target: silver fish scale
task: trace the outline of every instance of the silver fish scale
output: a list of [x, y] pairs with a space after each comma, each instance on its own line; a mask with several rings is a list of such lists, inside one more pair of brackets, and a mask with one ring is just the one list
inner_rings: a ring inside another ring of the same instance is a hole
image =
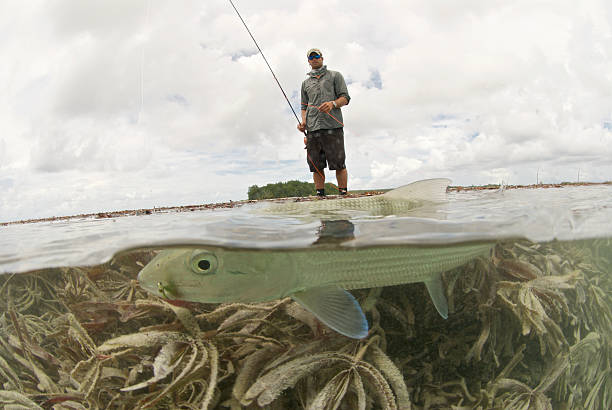
[[312, 251], [309, 258], [304, 260], [300, 274], [305, 284], [312, 286], [316, 284], [320, 286], [331, 285], [336, 285], [345, 289], [352, 289], [388, 286], [406, 283], [422, 282], [428, 280], [435, 275], [462, 265], [476, 257], [486, 255], [494, 244], [480, 243], [438, 247], [381, 247], [364, 249], [346, 250]]
[[382, 213], [391, 213], [394, 211], [404, 211], [412, 209], [419, 205], [422, 201], [395, 200], [384, 197], [380, 195], [375, 196], [337, 199], [307, 201], [303, 202], [288, 202], [280, 204], [274, 204], [259, 211], [266, 213], [289, 213], [322, 210], [328, 210], [332, 211], [339, 210], [359, 210], [378, 211]]

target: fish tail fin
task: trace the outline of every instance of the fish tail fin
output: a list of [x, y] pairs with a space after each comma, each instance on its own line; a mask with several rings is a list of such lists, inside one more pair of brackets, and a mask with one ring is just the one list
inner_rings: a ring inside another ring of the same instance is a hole
[[424, 282], [430, 295], [432, 301], [438, 312], [444, 319], [448, 319], [448, 303], [446, 298], [442, 281], [441, 274], [439, 274], [428, 280]]
[[451, 181], [450, 179], [444, 178], [438, 178], [434, 179], [428, 179], [414, 182], [392, 190], [385, 193], [383, 196], [390, 199], [413, 200], [425, 200], [435, 202], [443, 202], [446, 197], [446, 190]]

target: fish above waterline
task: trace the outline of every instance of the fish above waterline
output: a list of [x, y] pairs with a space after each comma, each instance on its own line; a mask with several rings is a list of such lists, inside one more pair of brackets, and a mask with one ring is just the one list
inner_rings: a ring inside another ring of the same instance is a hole
[[163, 250], [140, 271], [138, 278], [141, 287], [156, 295], [170, 299], [207, 303], [260, 302], [290, 297], [312, 313], [322, 322], [339, 333], [352, 338], [365, 338], [368, 333], [368, 323], [358, 301], [346, 290], [387, 286], [409, 283], [424, 282], [439, 313], [446, 318], [448, 313], [448, 307], [441, 278], [443, 272], [462, 265], [475, 258], [489, 254], [494, 244], [480, 242], [438, 246], [381, 246], [364, 248], [336, 247], [315, 247], [295, 249], [269, 249], [206, 247], [201, 246], [170, 248]]
[[274, 204], [258, 209], [257, 213], [268, 214], [306, 215], [310, 213], [318, 213], [328, 211], [337, 211], [352, 210], [365, 211], [371, 214], [380, 215], [394, 215], [406, 213], [420, 207], [425, 203], [437, 203], [446, 201], [446, 190], [452, 180], [444, 178], [437, 178], [417, 181], [389, 191], [383, 194], [364, 197], [354, 197], [330, 199], [321, 199], [310, 201], [288, 201]]

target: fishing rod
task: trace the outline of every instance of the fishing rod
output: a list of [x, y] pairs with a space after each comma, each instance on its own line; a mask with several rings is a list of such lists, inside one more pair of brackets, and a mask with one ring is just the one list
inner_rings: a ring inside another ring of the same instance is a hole
[[[302, 124], [288, 97], [270, 65], [268, 61], [245, 21], [234, 4], [232, 0], [228, 0], [238, 16], [247, 31], [254, 43], [265, 62], [282, 93], [289, 106], [295, 117], [298, 123], [298, 124]], [[312, 159], [307, 152], [307, 156], [313, 166], [319, 175], [325, 180], [324, 174], [317, 168]], [[342, 125], [344, 125], [334, 117], [330, 113], [326, 113]], [[332, 183], [328, 182], [330, 184], [340, 191], [339, 188]], [[305, 137], [307, 132], [303, 131]], [[309, 103], [308, 106], [312, 106]], [[318, 109], [318, 107], [314, 107]]]

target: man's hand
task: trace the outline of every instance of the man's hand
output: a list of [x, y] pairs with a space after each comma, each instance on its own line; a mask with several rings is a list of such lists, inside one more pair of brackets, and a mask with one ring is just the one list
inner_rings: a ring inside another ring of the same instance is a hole
[[303, 133], [304, 131], [305, 133], [306, 127], [306, 123], [304, 122], [302, 122], [298, 124], [297, 127], [298, 130]]
[[318, 110], [325, 113], [329, 113], [334, 107], [332, 102], [330, 101], [326, 102], [325, 102], [318, 107]]

